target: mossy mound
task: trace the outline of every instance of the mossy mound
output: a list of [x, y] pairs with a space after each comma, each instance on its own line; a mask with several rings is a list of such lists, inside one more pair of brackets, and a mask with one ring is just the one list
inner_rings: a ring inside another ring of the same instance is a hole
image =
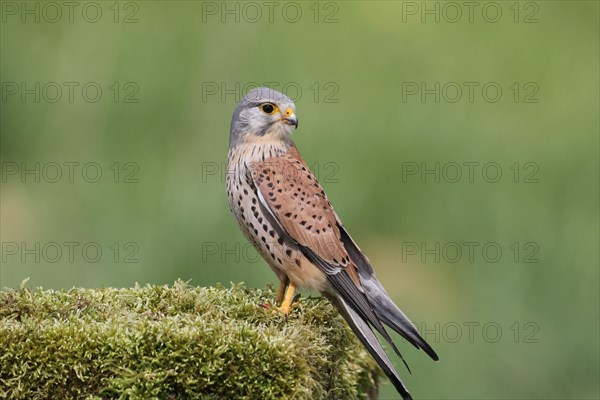
[[376, 396], [380, 370], [335, 310], [325, 299], [299, 299], [288, 319], [258, 305], [273, 300], [273, 290], [249, 290], [238, 284], [228, 288], [197, 288], [180, 281], [171, 286], [149, 286], [120, 289], [72, 289], [67, 291], [12, 289], [0, 291], [0, 398], [21, 399], [111, 398], [134, 399], [352, 399]]

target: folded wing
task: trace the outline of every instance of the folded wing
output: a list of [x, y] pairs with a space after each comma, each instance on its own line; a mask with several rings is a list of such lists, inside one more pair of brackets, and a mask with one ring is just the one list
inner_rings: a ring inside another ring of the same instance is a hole
[[251, 179], [261, 206], [281, 235], [296, 243], [306, 257], [324, 272], [334, 292], [328, 295], [365, 346], [373, 356], [404, 398], [411, 398], [370, 327], [378, 331], [402, 359], [400, 353], [382, 324], [388, 325], [418, 348], [422, 348], [433, 358], [437, 360], [437, 355], [420, 336], [413, 325], [392, 301], [376, 278], [369, 262], [345, 230], [321, 187], [294, 147], [288, 153], [282, 156], [248, 164]]

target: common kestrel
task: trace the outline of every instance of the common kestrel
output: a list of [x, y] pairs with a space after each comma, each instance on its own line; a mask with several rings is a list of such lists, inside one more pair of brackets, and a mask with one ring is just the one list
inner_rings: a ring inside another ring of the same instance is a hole
[[230, 207], [243, 233], [256, 248], [281, 281], [276, 297], [280, 312], [289, 313], [296, 287], [320, 291], [333, 303], [404, 399], [410, 400], [411, 396], [373, 331], [380, 333], [402, 359], [399, 351], [384, 327], [386, 325], [401, 335], [416, 347], [424, 350], [436, 362], [439, 357], [420, 335], [410, 320], [394, 303], [378, 280], [369, 261], [347, 232], [317, 180], [301, 157], [291, 138], [292, 131], [298, 127], [295, 104], [290, 98], [272, 89], [258, 88], [251, 91], [238, 103], [232, 117], [228, 158], [227, 193]]

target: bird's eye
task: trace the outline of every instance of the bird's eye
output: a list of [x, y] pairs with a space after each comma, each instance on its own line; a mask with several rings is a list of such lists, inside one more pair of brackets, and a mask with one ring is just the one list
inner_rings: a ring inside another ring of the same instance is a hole
[[276, 107], [272, 104], [270, 103], [266, 103], [262, 105], [259, 107], [263, 110], [262, 111], [268, 114], [272, 114], [275, 111]]

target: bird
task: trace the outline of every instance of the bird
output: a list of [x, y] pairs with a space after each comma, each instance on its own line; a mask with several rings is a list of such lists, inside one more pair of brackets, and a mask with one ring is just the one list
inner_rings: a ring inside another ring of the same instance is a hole
[[439, 357], [429, 344], [423, 339], [413, 324], [392, 300], [376, 276], [370, 261], [348, 233], [316, 177], [302, 158], [292, 139], [292, 134], [299, 126], [294, 100], [272, 88], [260, 87], [249, 91], [237, 104], [231, 120], [226, 179], [226, 190], [230, 208], [242, 232], [268, 264], [280, 281], [275, 298], [275, 309], [287, 316], [290, 311], [296, 290], [300, 288], [318, 291], [335, 306], [352, 330], [392, 383], [403, 399], [413, 399], [377, 337], [377, 331], [411, 371], [385, 327], [390, 328], [437, 362]]

